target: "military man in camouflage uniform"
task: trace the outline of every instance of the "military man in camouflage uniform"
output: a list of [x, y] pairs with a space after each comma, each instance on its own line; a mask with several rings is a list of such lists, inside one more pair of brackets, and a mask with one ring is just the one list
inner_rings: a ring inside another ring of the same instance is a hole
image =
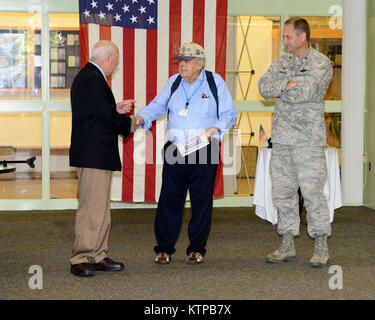
[[299, 234], [300, 221], [298, 189], [300, 186], [307, 212], [308, 232], [311, 237], [315, 238], [315, 252], [309, 264], [313, 267], [321, 267], [327, 265], [329, 257], [328, 253], [327, 238], [331, 233], [328, 204], [323, 191], [324, 185], [327, 178], [327, 169], [324, 148], [326, 144], [326, 133], [324, 117], [324, 98], [332, 76], [332, 67], [329, 59], [309, 45], [310, 29], [306, 19], [295, 17], [285, 22], [283, 33], [283, 42], [287, 53], [277, 58], [259, 81], [259, 91], [265, 99], [277, 98], [273, 118], [272, 144], [273, 148], [270, 166], [270, 170], [272, 182], [272, 195], [273, 203], [278, 212], [278, 231], [283, 237], [281, 247], [267, 256], [266, 261], [273, 263], [297, 259], [293, 238]]

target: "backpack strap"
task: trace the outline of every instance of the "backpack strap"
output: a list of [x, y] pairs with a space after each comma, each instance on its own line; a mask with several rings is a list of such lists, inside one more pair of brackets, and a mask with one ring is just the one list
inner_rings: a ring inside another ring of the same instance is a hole
[[170, 97], [172, 96], [175, 91], [176, 91], [180, 84], [182, 78], [180, 74], [178, 76], [173, 83], [171, 89]]
[[206, 70], [206, 77], [211, 91], [215, 99], [217, 108], [217, 118], [219, 118], [219, 104], [217, 88], [216, 84], [214, 80], [212, 72]]
[[[214, 80], [213, 73], [210, 71], [205, 70], [206, 74], [206, 77], [211, 91], [213, 95], [216, 102], [217, 110], [217, 118], [219, 118], [219, 104], [217, 88], [216, 84]], [[178, 76], [173, 83], [171, 87], [170, 99], [174, 92], [176, 91], [180, 84], [182, 78], [180, 74]], [[168, 119], [169, 117], [169, 109], [168, 111]]]
[[[171, 91], [169, 99], [169, 101], [171, 97], [175, 91], [176, 91], [180, 84], [182, 78], [180, 74], [178, 76], [173, 83], [171, 87]], [[169, 108], [167, 111], [167, 119], [169, 119]]]

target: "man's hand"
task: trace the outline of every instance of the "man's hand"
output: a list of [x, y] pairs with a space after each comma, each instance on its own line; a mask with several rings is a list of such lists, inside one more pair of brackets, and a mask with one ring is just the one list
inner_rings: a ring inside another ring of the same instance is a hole
[[286, 86], [286, 88], [287, 90], [292, 88], [300, 83], [300, 82], [293, 81], [289, 81]]
[[136, 124], [134, 116], [130, 116], [130, 117], [132, 121], [132, 126], [130, 132], [133, 133], [139, 128], [139, 125]]
[[133, 118], [135, 119], [135, 124], [139, 126], [140, 125], [144, 123], [144, 118], [141, 116], [137, 116]]
[[119, 114], [125, 114], [130, 112], [135, 102], [135, 100], [130, 99], [128, 100], [124, 100], [116, 104], [116, 109]]
[[135, 132], [139, 127], [140, 125], [144, 123], [144, 120], [142, 116], [136, 116], [138, 117], [133, 117], [134, 121], [135, 121], [134, 124], [133, 129], [132, 127], [131, 132]]
[[205, 135], [210, 142], [212, 136], [219, 132], [219, 129], [218, 128], [213, 126], [214, 127], [211, 127], [205, 130], [201, 133], [201, 136]]

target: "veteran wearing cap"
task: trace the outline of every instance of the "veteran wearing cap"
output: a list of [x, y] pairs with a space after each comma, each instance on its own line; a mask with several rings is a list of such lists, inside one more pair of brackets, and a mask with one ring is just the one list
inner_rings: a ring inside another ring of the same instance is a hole
[[179, 236], [186, 197], [188, 190], [191, 202], [192, 214], [188, 228], [188, 232], [190, 244], [186, 250], [187, 263], [192, 264], [202, 263], [211, 223], [214, 184], [219, 160], [218, 141], [222, 141], [223, 135], [236, 123], [237, 115], [232, 98], [224, 81], [219, 75], [205, 70], [205, 49], [196, 43], [185, 43], [181, 48], [178, 56], [173, 59], [179, 60], [179, 73], [172, 76], [167, 82], [164, 88], [147, 107], [142, 108], [135, 116], [135, 122], [146, 130], [151, 127], [153, 121], [167, 113], [167, 120], [166, 135], [168, 140], [162, 151], [164, 160], [161, 192], [156, 213], [154, 229], [157, 244], [154, 248], [156, 255], [155, 262], [161, 264], [168, 264], [171, 260], [171, 255], [176, 251], [175, 244]]

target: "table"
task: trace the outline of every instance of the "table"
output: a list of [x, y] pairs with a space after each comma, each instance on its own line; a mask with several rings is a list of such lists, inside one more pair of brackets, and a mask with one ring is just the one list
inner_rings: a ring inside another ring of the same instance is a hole
[[[272, 152], [272, 149], [262, 148], [259, 151], [257, 161], [253, 203], [256, 207], [255, 212], [257, 216], [270, 222], [273, 224], [277, 224], [277, 210], [273, 207], [272, 198], [272, 184], [269, 169], [269, 165]], [[330, 222], [333, 223], [334, 214], [334, 210], [342, 206], [340, 175], [337, 149], [330, 147], [325, 149], [325, 154], [327, 162], [327, 170], [328, 178], [324, 187], [324, 193], [327, 199], [330, 215]]]

